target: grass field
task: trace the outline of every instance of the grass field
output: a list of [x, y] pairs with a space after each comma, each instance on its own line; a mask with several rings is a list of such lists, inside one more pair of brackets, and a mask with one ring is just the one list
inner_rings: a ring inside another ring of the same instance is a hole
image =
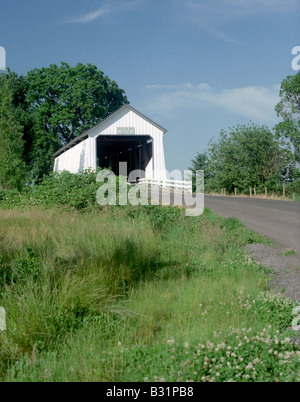
[[292, 333], [286, 329], [291, 326], [294, 302], [274, 295], [268, 291], [267, 270], [247, 257], [242, 248], [247, 244], [266, 240], [247, 229], [234, 218], [221, 219], [206, 210], [201, 217], [185, 217], [183, 211], [173, 207], [119, 207], [111, 210], [85, 213], [69, 212], [63, 213], [50, 209], [0, 210], [0, 305], [6, 309], [7, 330], [0, 332], [0, 381], [9, 381], [247, 381], [299, 381], [299, 368], [300, 354], [291, 342]]

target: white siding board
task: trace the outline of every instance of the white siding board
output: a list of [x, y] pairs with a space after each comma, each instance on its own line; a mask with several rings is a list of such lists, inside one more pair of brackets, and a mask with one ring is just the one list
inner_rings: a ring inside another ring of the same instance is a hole
[[60, 172], [66, 170], [72, 173], [78, 173], [83, 170], [88, 169], [89, 165], [89, 139], [87, 139], [66, 151], [62, 154], [56, 158], [55, 162], [54, 171]]

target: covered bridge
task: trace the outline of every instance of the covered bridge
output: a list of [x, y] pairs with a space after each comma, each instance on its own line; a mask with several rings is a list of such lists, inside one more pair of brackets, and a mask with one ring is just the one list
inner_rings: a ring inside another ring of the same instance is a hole
[[54, 154], [54, 171], [59, 172], [66, 170], [72, 173], [77, 173], [90, 168], [94, 170], [98, 167], [111, 169], [115, 174], [119, 175], [119, 162], [127, 162], [127, 175], [134, 170], [140, 170], [145, 172], [142, 178], [164, 180], [166, 177], [166, 173], [163, 140], [163, 135], [168, 131], [139, 112], [129, 105], [123, 105], [92, 128], [78, 136], [73, 140]]

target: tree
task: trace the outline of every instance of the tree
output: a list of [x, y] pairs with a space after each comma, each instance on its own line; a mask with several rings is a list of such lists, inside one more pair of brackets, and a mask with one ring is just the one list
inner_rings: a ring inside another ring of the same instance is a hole
[[26, 174], [26, 166], [23, 160], [24, 143], [23, 138], [23, 127], [19, 120], [18, 111], [14, 104], [14, 98], [15, 90], [14, 85], [16, 82], [12, 80], [10, 76], [6, 76], [2, 75], [0, 81], [0, 187], [7, 189], [17, 188], [19, 191], [23, 186]]
[[25, 80], [23, 76], [18, 76], [14, 71], [13, 73], [8, 67], [6, 73], [1, 74], [0, 79], [2, 82], [6, 82], [10, 89], [12, 97], [12, 106], [14, 110], [15, 117], [23, 128], [23, 140], [24, 142], [23, 159], [27, 166], [31, 165], [30, 164], [30, 152], [32, 147], [33, 139], [33, 126], [30, 113], [28, 112], [28, 108], [25, 100], [27, 92], [27, 86]]
[[300, 71], [295, 76], [289, 76], [283, 80], [281, 84], [280, 95], [281, 99], [279, 103], [276, 105], [275, 109], [278, 115], [283, 118], [283, 121], [279, 123], [276, 127], [276, 133], [278, 137], [284, 138], [288, 139], [293, 146], [295, 159], [298, 162], [300, 162]]
[[33, 135], [31, 147], [29, 151], [30, 167], [34, 177], [38, 180], [45, 174], [49, 172], [52, 166], [52, 156], [54, 152], [83, 132], [96, 124], [119, 107], [128, 102], [124, 90], [120, 89], [114, 80], [113, 82], [92, 64], [84, 65], [80, 63], [75, 67], [71, 67], [66, 63], [61, 63], [61, 66], [51, 65], [47, 68], [36, 69], [29, 71], [25, 78], [26, 90], [26, 101], [29, 113], [32, 121]]
[[261, 189], [265, 186], [274, 186], [281, 183], [283, 175], [291, 160], [291, 154], [288, 149], [282, 147], [280, 142], [268, 128], [264, 126], [257, 126], [253, 124], [241, 125], [230, 129], [229, 132], [222, 130], [218, 141], [209, 143], [208, 152], [208, 162], [206, 165], [206, 176], [208, 177], [206, 185], [210, 190], [219, 190], [224, 187], [228, 192], [233, 192], [235, 186], [242, 192], [248, 191], [249, 187], [256, 187]]
[[204, 170], [204, 184], [206, 184], [209, 177], [207, 170], [208, 160], [209, 162], [208, 157], [206, 153], [200, 153], [198, 152], [195, 158], [191, 161], [192, 165], [192, 166], [188, 168], [193, 172], [192, 179], [193, 191], [196, 191], [196, 172], [199, 171]]

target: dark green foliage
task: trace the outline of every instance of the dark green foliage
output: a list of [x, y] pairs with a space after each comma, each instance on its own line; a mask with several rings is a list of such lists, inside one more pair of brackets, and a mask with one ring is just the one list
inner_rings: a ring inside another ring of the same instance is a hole
[[89, 171], [82, 172], [81, 174], [72, 174], [67, 171], [65, 171], [60, 174], [56, 173], [52, 173], [44, 177], [40, 184], [36, 185], [27, 197], [27, 199], [30, 195], [30, 204], [35, 205], [39, 205], [47, 207], [54, 207], [63, 208], [67, 210], [85, 210], [97, 207], [96, 198], [96, 192], [100, 185], [96, 181], [96, 174]]
[[300, 71], [295, 76], [289, 76], [284, 79], [281, 84], [280, 95], [281, 99], [279, 103], [276, 105], [275, 109], [278, 115], [283, 118], [283, 121], [279, 123], [276, 127], [276, 132], [278, 136], [286, 139], [293, 145], [294, 151], [295, 160], [300, 164]]
[[273, 134], [265, 127], [261, 127], [252, 125], [240, 126], [230, 130], [228, 134], [224, 131], [221, 132], [219, 142], [210, 144], [210, 167], [213, 171], [213, 183], [221, 188], [226, 188], [227, 191], [232, 193], [235, 186], [242, 192], [248, 191], [249, 187], [263, 187], [272, 181], [280, 182], [281, 176], [281, 172], [289, 156], [276, 140]]
[[0, 188], [10, 189], [15, 188], [20, 190], [24, 184], [26, 174], [25, 169], [25, 164], [23, 160], [23, 152], [24, 148], [23, 133], [24, 129], [20, 122], [20, 114], [18, 109], [14, 106], [16, 91], [17, 80], [14, 76], [10, 79], [5, 76], [1, 76], [0, 81]]
[[[40, 206], [48, 208], [57, 208], [66, 211], [96, 211], [102, 208], [102, 205], [98, 204], [96, 198], [97, 190], [105, 183], [100, 183], [96, 181], [97, 174], [90, 170], [86, 170], [80, 173], [76, 174], [65, 171], [58, 173], [54, 172], [44, 176], [40, 183], [36, 184], [31, 188], [26, 188], [20, 193], [16, 190], [10, 190], [0, 189], [0, 204], [2, 208], [20, 208], [28, 206]], [[116, 175], [116, 205], [119, 205], [119, 182], [120, 178]]]
[[299, 196], [300, 192], [300, 177], [299, 177], [294, 180], [294, 181], [287, 184], [286, 187], [286, 191], [289, 196], [293, 196], [291, 195], [296, 194], [294, 195], [298, 194]]
[[227, 193], [233, 193], [235, 188], [240, 193], [249, 193], [249, 188], [256, 188], [257, 193], [264, 193], [266, 186], [271, 191], [278, 193], [282, 193], [282, 182], [293, 180], [297, 174], [297, 170], [295, 167], [292, 153], [267, 127], [251, 124], [247, 125], [242, 125], [229, 129], [228, 132], [222, 130], [218, 141], [210, 142], [207, 154], [198, 154], [193, 162], [193, 172], [202, 166], [206, 167], [204, 176], [206, 192], [213, 191], [220, 192], [221, 189], [226, 189]]
[[207, 154], [205, 153], [197, 153], [196, 157], [190, 162], [192, 162], [192, 166], [188, 168], [192, 171], [193, 174], [192, 179], [193, 190], [195, 193], [196, 189], [196, 172], [199, 171], [204, 170], [204, 183], [206, 183], [210, 176], [209, 169], [207, 169], [208, 167], [209, 159]]

